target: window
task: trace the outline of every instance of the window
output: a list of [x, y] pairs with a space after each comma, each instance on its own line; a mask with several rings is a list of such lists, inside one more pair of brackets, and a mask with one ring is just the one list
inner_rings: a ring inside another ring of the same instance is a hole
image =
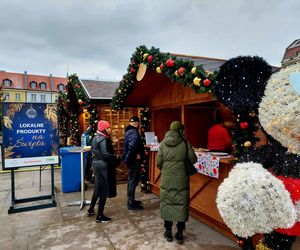
[[59, 91], [64, 91], [64, 86], [61, 82], [59, 85], [58, 83], [58, 87], [57, 85]]
[[45, 82], [41, 82], [40, 85], [40, 89], [46, 89], [47, 85]]
[[41, 97], [41, 102], [46, 102], [46, 95], [42, 94]]
[[3, 86], [6, 87], [11, 87], [12, 85], [12, 81], [9, 79], [4, 79], [3, 82]]
[[36, 94], [31, 94], [31, 101], [34, 102], [36, 101]]
[[21, 96], [20, 93], [16, 93], [15, 95], [15, 99], [16, 101], [20, 101], [21, 97], [20, 99]]
[[4, 92], [3, 95], [3, 100], [6, 101], [10, 99], [10, 94], [8, 92]]
[[35, 81], [31, 81], [33, 82], [30, 82], [30, 88], [35, 89], [37, 88], [37, 83]]

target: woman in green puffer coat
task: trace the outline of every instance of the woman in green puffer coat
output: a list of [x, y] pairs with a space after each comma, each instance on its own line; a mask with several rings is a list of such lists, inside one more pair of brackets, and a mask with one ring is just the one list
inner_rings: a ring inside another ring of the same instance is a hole
[[184, 138], [184, 125], [178, 121], [174, 121], [171, 123], [170, 130], [165, 135], [164, 139], [160, 145], [159, 152], [156, 159], [156, 165], [161, 171], [160, 198], [160, 207], [161, 217], [164, 221], [164, 226], [166, 230], [164, 234], [165, 239], [170, 242], [173, 240], [172, 229], [173, 221], [177, 221], [177, 232], [175, 235], [176, 243], [183, 244], [183, 231], [185, 228], [185, 222], [188, 221], [189, 213], [189, 195], [190, 191], [189, 182], [189, 176], [187, 173], [185, 165], [186, 149], [188, 147], [188, 157], [193, 164], [197, 161], [197, 157], [192, 147]]

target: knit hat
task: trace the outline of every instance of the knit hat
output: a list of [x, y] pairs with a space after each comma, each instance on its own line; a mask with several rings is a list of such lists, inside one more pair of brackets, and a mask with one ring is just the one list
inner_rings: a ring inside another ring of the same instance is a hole
[[139, 118], [136, 116], [134, 116], [130, 118], [130, 122], [140, 122]]
[[184, 131], [184, 125], [179, 121], [173, 121], [170, 126], [170, 130], [173, 131], [177, 132], [182, 135]]
[[98, 123], [98, 131], [103, 131], [108, 128], [110, 128], [110, 124], [106, 121], [104, 120], [100, 120]]

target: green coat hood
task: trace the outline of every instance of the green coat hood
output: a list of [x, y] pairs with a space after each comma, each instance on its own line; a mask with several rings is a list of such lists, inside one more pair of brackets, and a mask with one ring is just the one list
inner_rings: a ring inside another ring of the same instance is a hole
[[170, 147], [174, 147], [181, 143], [183, 140], [182, 136], [178, 133], [174, 131], [168, 131], [165, 135], [164, 140], [164, 144], [165, 142], [166, 146]]

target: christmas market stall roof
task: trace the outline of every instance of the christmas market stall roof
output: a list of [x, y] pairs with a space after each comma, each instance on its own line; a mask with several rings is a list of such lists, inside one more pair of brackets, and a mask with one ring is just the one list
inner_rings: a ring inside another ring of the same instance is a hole
[[96, 102], [99, 101], [110, 103], [114, 94], [116, 89], [119, 85], [119, 82], [105, 81], [96, 80], [92, 80], [80, 79], [80, 81], [85, 92], [89, 100]]
[[205, 71], [209, 72], [213, 72], [218, 71], [220, 67], [226, 60], [224, 59], [215, 58], [205, 57], [196, 56], [177, 54], [173, 54], [172, 52], [172, 55], [176, 56], [177, 59], [188, 60], [189, 60], [193, 61], [195, 66], [200, 65], [204, 68]]

